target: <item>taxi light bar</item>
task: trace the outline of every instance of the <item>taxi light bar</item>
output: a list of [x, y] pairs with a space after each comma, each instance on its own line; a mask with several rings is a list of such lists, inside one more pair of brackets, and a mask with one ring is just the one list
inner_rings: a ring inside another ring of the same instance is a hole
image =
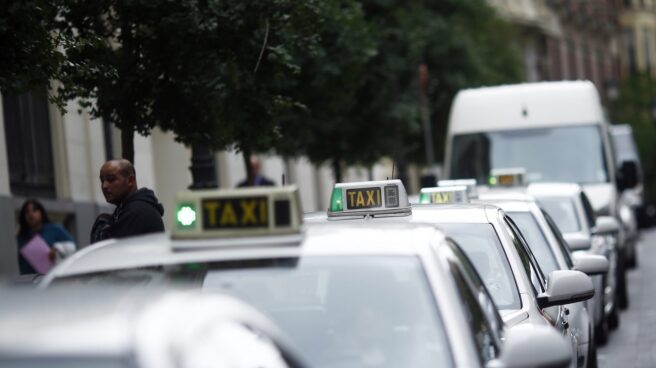
[[374, 181], [346, 183], [336, 183], [332, 192], [328, 214], [329, 217], [349, 216], [380, 215], [406, 215], [411, 213], [410, 205], [408, 199], [407, 193], [401, 180], [395, 179], [394, 180]]
[[302, 223], [302, 214], [298, 190], [295, 186], [277, 187], [257, 187], [228, 190], [208, 190], [183, 192], [178, 194], [175, 219], [176, 225], [172, 233], [174, 238], [214, 238], [276, 235], [300, 233], [300, 227]]
[[506, 187], [525, 186], [527, 185], [526, 176], [526, 170], [523, 168], [503, 168], [501, 169], [492, 169], [488, 181], [488, 185], [495, 187]]
[[419, 202], [421, 204], [444, 204], [465, 203], [469, 202], [467, 187], [462, 185], [458, 186], [436, 187], [421, 188]]
[[437, 184], [439, 188], [440, 187], [466, 186], [467, 191], [467, 195], [468, 199], [478, 198], [478, 191], [477, 186], [478, 184], [476, 179], [455, 179], [453, 180], [439, 180]]

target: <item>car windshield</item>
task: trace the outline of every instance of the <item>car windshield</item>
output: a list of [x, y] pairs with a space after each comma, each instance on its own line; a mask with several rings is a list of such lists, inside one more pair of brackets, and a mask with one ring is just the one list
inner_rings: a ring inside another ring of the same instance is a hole
[[528, 129], [462, 134], [453, 136], [450, 176], [455, 179], [462, 178], [475, 178], [480, 182], [486, 182], [491, 170], [497, 168], [526, 168], [528, 182], [556, 182], [601, 183], [609, 181], [600, 129], [595, 125]]
[[537, 261], [539, 266], [545, 275], [549, 275], [553, 271], [559, 269], [558, 265], [552, 250], [549, 245], [545, 236], [535, 218], [530, 212], [510, 212], [508, 213], [519, 229], [526, 240]]
[[252, 305], [271, 318], [290, 338], [312, 367], [428, 367], [453, 366], [448, 341], [428, 281], [418, 258], [411, 256], [320, 256], [312, 257], [215, 262], [159, 266], [136, 270], [124, 270], [60, 279], [59, 284], [69, 283], [99, 284], [118, 281], [140, 285], [147, 283], [165, 283], [184, 288], [199, 288], [231, 294]]
[[421, 367], [446, 366], [451, 365], [448, 345], [429, 286], [418, 258], [407, 256], [372, 257], [359, 256], [303, 257], [292, 267], [269, 267], [222, 269], [219, 265], [206, 270], [202, 283], [204, 289], [226, 292], [245, 300], [270, 316], [292, 339], [313, 367], [398, 367], [402, 366]]
[[452, 238], [458, 243], [478, 272], [493, 298], [495, 303], [499, 309], [521, 309], [521, 301], [507, 257], [493, 227], [489, 224], [440, 224], [439, 226]]
[[538, 201], [540, 205], [551, 217], [555, 222], [560, 231], [564, 234], [576, 232], [581, 232], [581, 225], [578, 217], [576, 213], [576, 208], [573, 199], [566, 197], [546, 197], [544, 198], [539, 198]]

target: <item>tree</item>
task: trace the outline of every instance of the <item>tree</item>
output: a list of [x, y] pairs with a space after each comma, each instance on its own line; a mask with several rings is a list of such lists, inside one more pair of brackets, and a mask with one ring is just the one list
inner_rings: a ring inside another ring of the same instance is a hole
[[287, 122], [283, 125], [289, 137], [295, 137], [286, 147], [304, 153], [315, 163], [331, 162], [337, 181], [341, 180], [342, 164], [370, 164], [383, 156], [391, 156], [401, 163], [412, 161], [423, 162], [423, 141], [419, 115], [419, 89], [417, 71], [419, 64], [427, 64], [430, 71], [429, 88], [433, 129], [438, 146], [442, 149], [446, 120], [452, 96], [463, 87], [520, 80], [521, 70], [517, 53], [510, 41], [514, 35], [511, 28], [495, 16], [484, 0], [447, 0], [435, 2], [392, 0], [366, 0], [356, 4], [345, 1], [327, 2], [322, 9], [327, 19], [321, 26], [321, 39], [318, 56], [304, 61], [298, 90], [299, 98], [307, 108], [307, 114], [298, 116], [301, 122]]
[[615, 110], [617, 114], [614, 121], [631, 125], [638, 149], [643, 168], [645, 197], [648, 201], [656, 199], [656, 177], [654, 173], [656, 169], [656, 147], [653, 145], [656, 140], [656, 121], [654, 121], [653, 112], [656, 105], [656, 80], [647, 74], [636, 74], [631, 76], [622, 82], [620, 90], [620, 99]]
[[57, 2], [46, 0], [24, 0], [5, 2], [0, 7], [0, 61], [0, 90], [7, 94], [17, 94], [30, 91], [36, 88], [47, 88], [52, 79], [59, 78], [62, 64], [65, 59], [63, 54], [58, 48], [65, 42], [64, 35], [58, 32], [55, 19], [57, 14]]
[[313, 31], [317, 1], [271, 0], [240, 1], [146, 0], [123, 1], [105, 0], [96, 1], [68, 0], [60, 13], [65, 34], [78, 40], [67, 49], [68, 64], [65, 71], [68, 82], [58, 90], [63, 99], [81, 98], [83, 106], [90, 108], [91, 114], [112, 123], [122, 130], [123, 156], [133, 160], [132, 138], [134, 131], [146, 135], [156, 126], [173, 131], [178, 140], [186, 144], [201, 144], [220, 149], [232, 146], [245, 152], [268, 149], [277, 135], [276, 117], [297, 106], [289, 92], [299, 68], [297, 60], [301, 54], [311, 52], [317, 37]]
[[331, 162], [337, 182], [341, 180], [341, 167], [342, 163], [373, 162], [386, 153], [374, 120], [368, 121], [364, 117], [370, 117], [360, 113], [363, 107], [359, 95], [365, 88], [369, 74], [368, 64], [376, 55], [378, 51], [373, 28], [366, 22], [360, 3], [345, 0], [331, 0], [322, 2], [320, 9], [322, 21], [319, 25], [320, 40], [315, 54], [308, 55], [302, 60], [299, 81], [296, 86], [295, 99], [302, 102], [304, 107], [281, 122], [283, 139], [276, 146], [276, 151], [284, 155], [305, 154], [314, 163]]

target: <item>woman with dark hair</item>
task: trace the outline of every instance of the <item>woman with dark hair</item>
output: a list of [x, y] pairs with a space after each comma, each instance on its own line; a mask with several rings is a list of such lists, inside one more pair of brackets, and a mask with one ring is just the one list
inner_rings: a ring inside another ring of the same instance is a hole
[[17, 241], [19, 249], [18, 253], [20, 274], [32, 274], [37, 272], [28, 261], [19, 251], [27, 244], [38, 234], [48, 245], [51, 249], [50, 255], [50, 259], [54, 261], [57, 252], [54, 246], [57, 243], [74, 243], [74, 240], [70, 233], [61, 226], [57, 224], [51, 223], [43, 205], [38, 201], [34, 199], [29, 199], [23, 205], [19, 214], [19, 231], [17, 235]]

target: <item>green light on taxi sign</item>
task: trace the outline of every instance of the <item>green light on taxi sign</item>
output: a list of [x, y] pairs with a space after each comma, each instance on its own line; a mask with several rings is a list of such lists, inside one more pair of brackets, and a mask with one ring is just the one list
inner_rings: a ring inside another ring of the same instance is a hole
[[330, 211], [333, 212], [339, 212], [343, 211], [343, 198], [342, 189], [340, 188], [334, 188], [331, 196], [331, 200]]
[[490, 176], [488, 180], [490, 186], [494, 186], [496, 185], [498, 181], [496, 176]]
[[180, 228], [189, 228], [194, 227], [196, 222], [197, 218], [196, 210], [194, 205], [190, 203], [180, 204], [176, 213], [176, 219], [177, 223]]
[[430, 196], [428, 193], [420, 193], [419, 199], [419, 203], [422, 204], [429, 204], [431, 203]]

